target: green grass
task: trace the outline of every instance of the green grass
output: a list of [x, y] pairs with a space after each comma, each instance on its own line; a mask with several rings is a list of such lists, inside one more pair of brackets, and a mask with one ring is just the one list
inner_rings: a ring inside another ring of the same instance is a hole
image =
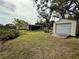
[[21, 35], [17, 38], [13, 40], [10, 40], [4, 43], [1, 41], [0, 42], [0, 59], [79, 59], [79, 39], [77, 38], [62, 39], [51, 36], [49, 33], [40, 32], [42, 31], [38, 32], [26, 31], [22, 30], [24, 31], [20, 31]]

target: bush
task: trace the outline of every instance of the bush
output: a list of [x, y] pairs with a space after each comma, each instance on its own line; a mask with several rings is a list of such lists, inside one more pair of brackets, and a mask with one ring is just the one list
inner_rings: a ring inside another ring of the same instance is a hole
[[44, 30], [45, 33], [49, 33], [49, 31], [48, 27], [45, 27]]
[[18, 30], [10, 29], [0, 29], [0, 40], [10, 40], [15, 38], [19, 36], [19, 31]]

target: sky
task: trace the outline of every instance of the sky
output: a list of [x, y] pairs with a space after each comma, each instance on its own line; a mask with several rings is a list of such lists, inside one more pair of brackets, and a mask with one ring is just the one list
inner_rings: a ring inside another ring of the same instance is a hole
[[37, 16], [38, 14], [35, 7], [32, 6], [34, 5], [32, 0], [0, 0], [0, 24], [5, 24], [12, 23], [14, 19], [14, 18], [18, 18], [26, 21], [30, 23], [30, 24], [34, 24], [37, 20]]
[[[0, 24], [8, 24], [8, 23], [12, 23], [14, 19], [15, 18], [21, 19], [24, 20], [30, 23], [29, 24], [34, 24], [35, 22], [37, 22], [38, 17], [37, 16], [38, 16], [38, 14], [35, 7], [32, 6], [34, 6], [33, 0], [0, 0]], [[58, 21], [59, 19], [58, 18], [53, 18], [53, 14], [50, 20], [54, 19], [54, 20]], [[50, 2], [48, 4], [50, 6]], [[73, 8], [70, 8], [72, 10]], [[73, 7], [73, 5], [71, 7]], [[48, 12], [49, 10], [47, 10]], [[54, 14], [54, 13], [53, 13]]]

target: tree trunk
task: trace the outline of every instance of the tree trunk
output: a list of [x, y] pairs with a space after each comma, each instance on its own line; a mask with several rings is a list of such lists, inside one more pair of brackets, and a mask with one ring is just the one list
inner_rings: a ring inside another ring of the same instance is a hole
[[45, 32], [49, 32], [50, 27], [49, 24], [49, 20], [47, 18], [45, 25], [45, 29], [44, 30]]

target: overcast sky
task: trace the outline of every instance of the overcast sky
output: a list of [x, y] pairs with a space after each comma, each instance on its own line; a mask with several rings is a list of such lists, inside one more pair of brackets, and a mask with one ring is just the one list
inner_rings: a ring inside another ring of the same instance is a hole
[[3, 24], [12, 23], [14, 17], [15, 18], [19, 18], [29, 22], [29, 23], [34, 24], [36, 22], [38, 13], [37, 13], [35, 8], [33, 6], [33, 1], [31, 0], [0, 0], [0, 24]]

